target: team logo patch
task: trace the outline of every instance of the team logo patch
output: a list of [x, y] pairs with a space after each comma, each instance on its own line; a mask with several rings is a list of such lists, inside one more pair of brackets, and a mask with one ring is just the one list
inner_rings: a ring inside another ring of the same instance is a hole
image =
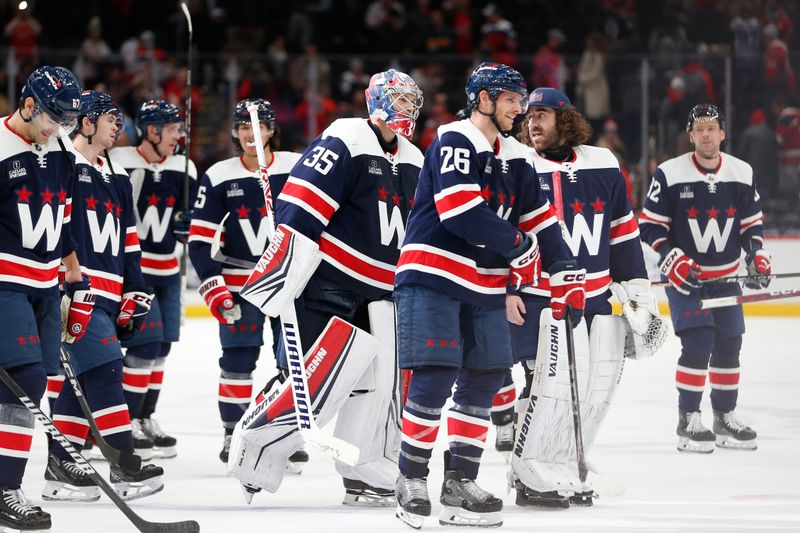
[[80, 182], [91, 183], [92, 181], [91, 177], [88, 172], [87, 168], [82, 168], [80, 173], [78, 176], [78, 181]]
[[14, 160], [12, 163], [12, 169], [8, 173], [8, 178], [9, 180], [22, 177], [27, 176], [27, 169], [23, 166], [19, 160]]
[[370, 160], [368, 169], [368, 173], [372, 175], [383, 175], [382, 170], [379, 165], [378, 161], [373, 159], [374, 160]]
[[694, 198], [694, 194], [689, 185], [684, 185], [683, 189], [680, 193], [679, 195], [680, 199], [692, 199]]
[[240, 188], [238, 184], [237, 183], [233, 183], [229, 189], [227, 189], [226, 193], [226, 197], [233, 197], [244, 196], [244, 190]]

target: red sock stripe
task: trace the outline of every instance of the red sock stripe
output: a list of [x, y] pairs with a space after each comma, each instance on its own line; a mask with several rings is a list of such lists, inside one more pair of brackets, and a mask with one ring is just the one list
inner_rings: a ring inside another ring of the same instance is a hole
[[163, 370], [154, 370], [151, 374], [149, 384], [151, 386], [155, 384], [160, 386], [163, 382], [164, 372]]
[[734, 373], [720, 373], [709, 371], [709, 380], [711, 384], [728, 385], [738, 385], [739, 381], [740, 375], [738, 371]]
[[433, 444], [436, 440], [438, 433], [439, 425], [437, 420], [435, 426], [424, 425], [417, 423], [404, 417], [402, 421], [402, 433], [413, 440], [423, 442], [421, 443]]
[[676, 383], [681, 384], [698, 387], [702, 387], [705, 385], [705, 381], [706, 377], [705, 374], [701, 375], [697, 375], [688, 373], [678, 370], [676, 373]]
[[56, 428], [70, 441], [76, 443], [83, 444], [89, 432], [89, 426], [87, 421], [79, 417], [66, 416], [58, 415], [54, 415], [53, 422]]
[[225, 401], [225, 399], [241, 400], [235, 403], [240, 403], [249, 402], [252, 395], [253, 386], [252, 381], [246, 380], [242, 380], [220, 379], [218, 391], [220, 401]]
[[19, 458], [27, 458], [31, 448], [33, 436], [33, 428], [28, 428], [3, 424], [0, 424], [0, 456], [9, 456]]
[[487, 436], [489, 421], [480, 421], [483, 423], [477, 423], [473, 421], [469, 421], [453, 417], [452, 412], [447, 421], [449, 437], [463, 437], [480, 441], [485, 443]]
[[150, 382], [152, 372], [148, 369], [135, 369], [124, 367], [123, 370], [123, 389], [132, 392], [138, 392], [142, 393], [146, 391]]
[[499, 390], [493, 399], [492, 410], [501, 410], [513, 405], [516, 395], [516, 390], [513, 384]]
[[100, 431], [101, 435], [112, 434], [130, 430], [130, 415], [126, 404], [122, 404], [94, 412], [95, 419], [97, 426]]
[[47, 376], [47, 396], [51, 398], [56, 398], [62, 390], [65, 376]]

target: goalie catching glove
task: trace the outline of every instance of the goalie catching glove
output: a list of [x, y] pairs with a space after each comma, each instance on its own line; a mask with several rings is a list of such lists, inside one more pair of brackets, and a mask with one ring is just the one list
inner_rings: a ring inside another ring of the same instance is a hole
[[141, 327], [151, 307], [153, 296], [145, 287], [130, 287], [129, 290], [123, 293], [116, 321], [117, 338], [121, 341], [128, 341], [134, 338]]
[[233, 296], [227, 287], [223, 276], [219, 275], [207, 279], [202, 283], [198, 289], [199, 294], [203, 297], [207, 306], [214, 317], [221, 324], [227, 325], [232, 324], [241, 317], [241, 310], [234, 302]]
[[610, 288], [612, 292], [620, 301], [622, 305], [622, 310], [628, 326], [628, 334], [626, 340], [625, 353], [626, 357], [639, 360], [651, 357], [665, 342], [669, 331], [667, 324], [660, 316], [656, 298], [650, 289], [650, 281], [645, 279], [634, 279], [611, 284]]
[[80, 339], [86, 333], [86, 328], [91, 318], [95, 301], [95, 296], [91, 291], [89, 279], [85, 275], [80, 282], [64, 282], [64, 295], [61, 301], [62, 341], [70, 343]]

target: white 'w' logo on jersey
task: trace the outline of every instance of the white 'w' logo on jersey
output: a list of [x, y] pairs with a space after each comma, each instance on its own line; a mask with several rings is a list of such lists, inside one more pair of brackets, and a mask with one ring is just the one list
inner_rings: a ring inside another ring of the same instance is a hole
[[264, 218], [259, 221], [258, 233], [256, 234], [249, 218], [239, 218], [239, 222], [241, 229], [249, 248], [251, 255], [260, 256], [266, 250], [269, 230], [268, 219]]
[[716, 252], [724, 251], [733, 226], [734, 217], [729, 217], [726, 221], [723, 229], [721, 232], [718, 222], [715, 218], [710, 218], [706, 226], [705, 232], [701, 231], [699, 224], [696, 218], [688, 218], [689, 225], [696, 248], [698, 253], [706, 254], [713, 239]]
[[163, 216], [159, 217], [157, 206], [152, 205], [147, 207], [144, 216], [140, 217], [138, 211], [136, 211], [137, 225], [137, 232], [140, 240], [144, 241], [148, 239], [148, 235], [152, 232], [152, 241], [156, 243], [162, 242], [167, 232], [172, 215], [173, 207], [167, 207], [164, 212]]
[[[397, 236], [397, 248], [401, 249], [405, 234], [405, 229], [400, 210], [398, 206], [389, 204], [388, 202], [378, 201], [378, 208], [381, 236], [381, 244], [388, 247], [396, 234]], [[388, 214], [391, 207], [391, 215]]]
[[107, 213], [101, 229], [98, 218], [97, 211], [93, 210], [88, 210], [86, 214], [91, 235], [93, 248], [96, 253], [104, 253], [110, 240], [111, 246], [111, 252], [114, 257], [118, 256], [120, 245], [120, 226], [118, 221], [111, 212]]
[[54, 214], [52, 207], [49, 203], [44, 204], [35, 225], [33, 221], [29, 205], [25, 203], [17, 203], [20, 219], [23, 247], [27, 249], [34, 249], [38, 244], [43, 236], [46, 235], [46, 248], [48, 252], [54, 250], [59, 240], [62, 226], [65, 206], [62, 204], [58, 205], [57, 212]]
[[603, 225], [603, 213], [595, 213], [593, 216], [593, 227], [589, 228], [587, 221], [582, 213], [577, 213], [573, 219], [573, 226], [571, 234], [566, 227], [562, 225], [562, 233], [573, 255], [578, 256], [582, 242], [585, 243], [589, 255], [594, 256], [598, 254]]

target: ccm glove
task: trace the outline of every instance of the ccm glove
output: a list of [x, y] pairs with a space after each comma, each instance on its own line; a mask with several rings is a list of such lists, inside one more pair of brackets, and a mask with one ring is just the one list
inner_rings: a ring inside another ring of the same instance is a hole
[[95, 301], [95, 296], [91, 291], [89, 279], [84, 276], [82, 281], [72, 283], [64, 282], [64, 295], [61, 301], [62, 335], [62, 341], [72, 343], [82, 337], [91, 318]]
[[586, 270], [577, 268], [577, 262], [573, 261], [559, 261], [553, 264], [554, 273], [550, 277], [550, 306], [553, 318], [557, 320], [563, 320], [569, 307], [572, 323], [577, 324], [583, 316], [585, 305], [585, 286]]
[[537, 284], [538, 282], [541, 270], [541, 257], [537, 239], [535, 235], [519, 231], [515, 245], [505, 256], [509, 261], [510, 268], [508, 284], [513, 290], [517, 291], [523, 288]]
[[138, 332], [148, 313], [152, 304], [153, 295], [145, 287], [131, 287], [127, 292], [123, 293], [116, 321], [116, 326], [117, 336], [120, 341], [128, 341], [134, 338]]
[[182, 243], [186, 243], [189, 237], [190, 227], [193, 215], [193, 210], [188, 210], [186, 211], [180, 211], [176, 212], [173, 218], [173, 233], [178, 241]]
[[234, 304], [233, 296], [226, 286], [223, 276], [218, 275], [207, 279], [200, 286], [198, 290], [212, 314], [221, 324], [232, 324], [241, 317], [241, 311], [239, 307]]
[[768, 277], [771, 273], [771, 254], [765, 250], [759, 249], [746, 255], [746, 262], [749, 276], [755, 276], [745, 281], [744, 286], [751, 289], [762, 289], [768, 287], [770, 283], [770, 278]]
[[688, 295], [694, 290], [700, 287], [697, 278], [701, 273], [701, 268], [678, 247], [671, 249], [665, 256], [659, 266], [660, 271], [667, 279], [671, 286], [675, 288], [678, 292], [684, 295]]

